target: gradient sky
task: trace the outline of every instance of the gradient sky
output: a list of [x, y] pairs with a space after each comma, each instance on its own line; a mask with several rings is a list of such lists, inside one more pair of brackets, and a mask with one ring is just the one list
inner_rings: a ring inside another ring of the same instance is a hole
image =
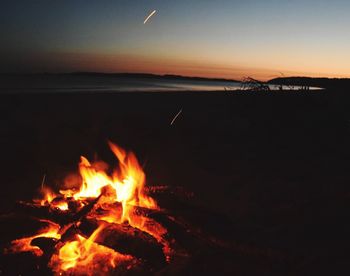
[[[119, 72], [148, 72], [152, 73], [234, 78], [250, 76], [262, 79], [267, 79], [282, 75], [297, 75], [343, 77], [350, 77], [350, 0], [251, 0], [239, 1], [233, 0], [201, 1], [181, 0], [34, 0], [1, 0], [0, 5], [0, 28], [1, 32], [0, 55], [0, 72], [61, 72], [84, 71]], [[142, 24], [144, 19], [154, 8], [158, 12], [146, 25]]]

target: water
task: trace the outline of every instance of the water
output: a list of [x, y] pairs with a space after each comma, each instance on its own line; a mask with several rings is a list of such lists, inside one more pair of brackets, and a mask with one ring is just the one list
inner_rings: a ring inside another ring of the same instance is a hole
[[[195, 79], [169, 78], [165, 78], [154, 76], [121, 76], [115, 77], [111, 76], [79, 75], [34, 75], [30, 76], [1, 76], [0, 89], [2, 93], [28, 93], [32, 92], [53, 93], [86, 92], [160, 92], [183, 91], [232, 91], [241, 89], [243, 85], [239, 82]], [[301, 87], [282, 86], [284, 90], [288, 90], [293, 89], [297, 90]], [[276, 85], [270, 85], [270, 89], [279, 91], [280, 87]]]

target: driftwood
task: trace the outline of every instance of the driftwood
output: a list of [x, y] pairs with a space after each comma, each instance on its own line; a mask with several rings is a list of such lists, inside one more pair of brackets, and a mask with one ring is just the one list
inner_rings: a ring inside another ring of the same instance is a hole
[[241, 90], [257, 92], [266, 92], [270, 91], [270, 87], [265, 83], [263, 82], [250, 77], [247, 77], [242, 80]]
[[5, 241], [8, 243], [9, 241], [25, 237], [33, 236], [37, 234], [39, 230], [49, 226], [51, 224], [46, 221], [41, 221], [35, 218], [28, 216], [21, 215], [21, 214], [12, 213], [7, 215], [2, 215], [0, 218], [1, 232], [0, 230], [1, 236], [1, 240]]
[[[114, 224], [105, 222], [103, 229], [96, 238], [95, 242], [97, 243], [113, 249], [120, 253], [134, 256], [145, 261], [150, 263], [153, 267], [157, 267], [165, 265], [165, 258], [161, 244], [158, 243], [156, 239], [147, 233], [142, 231], [127, 224]], [[82, 235], [89, 237], [98, 226], [101, 223], [96, 220], [92, 219], [83, 219], [78, 228]]]
[[77, 222], [81, 219], [85, 217], [94, 207], [96, 203], [97, 203], [101, 196], [94, 199], [86, 199], [87, 204], [83, 207], [78, 208], [77, 204], [75, 201], [67, 199], [67, 201], [69, 208], [68, 210], [61, 210], [57, 208], [53, 208], [47, 204], [43, 206], [37, 203], [20, 201], [16, 202], [14, 209], [14, 213], [28, 216], [35, 217], [41, 219], [46, 219], [52, 221], [61, 225], [65, 225], [70, 223]]
[[54, 252], [55, 250], [55, 245], [57, 244], [58, 240], [53, 238], [40, 237], [32, 240], [31, 243], [32, 246], [36, 246], [40, 248], [43, 252], [43, 257], [48, 261]]
[[[184, 190], [174, 190], [167, 187], [153, 187], [148, 191], [156, 198], [159, 205], [166, 209], [150, 209], [134, 206], [133, 210], [135, 214], [146, 218], [150, 224], [145, 224], [152, 228], [154, 224], [159, 224], [166, 229], [167, 233], [162, 235], [163, 241], [158, 241], [149, 234], [128, 224], [114, 224], [99, 220], [100, 217], [113, 214], [117, 216], [122, 213], [121, 203], [116, 202], [111, 204], [104, 202], [103, 198], [90, 199], [84, 199], [84, 207], [73, 200], [58, 197], [53, 200], [54, 204], [42, 206], [36, 203], [17, 202], [13, 213], [13, 217], [27, 218], [28, 222], [17, 224], [18, 219], [9, 224], [5, 221], [9, 218], [4, 218], [4, 225], [10, 229], [17, 229], [19, 225], [29, 225], [34, 221], [31, 233], [35, 234], [35, 232], [45, 226], [45, 219], [60, 224], [60, 240], [42, 237], [33, 239], [31, 245], [38, 247], [45, 253], [35, 261], [35, 266], [18, 270], [18, 274], [25, 272], [37, 275], [41, 273], [45, 275], [52, 273], [51, 269], [47, 266], [53, 255], [65, 242], [75, 240], [78, 234], [87, 238], [102, 224], [103, 228], [93, 241], [122, 254], [133, 256], [137, 264], [128, 267], [118, 266], [111, 272], [112, 275], [117, 274], [148, 275], [157, 273], [164, 274], [179, 275], [186, 274], [187, 270], [196, 255], [199, 263], [208, 263], [214, 258], [217, 265], [223, 260], [219, 255], [230, 256], [229, 251], [218, 243], [212, 242], [210, 236], [205, 233], [208, 229], [213, 228], [217, 225], [223, 225], [223, 219], [214, 214], [208, 213], [201, 208], [196, 208], [192, 200], [185, 200], [193, 196]], [[0, 269], [5, 272], [13, 272], [12, 264], [16, 263], [18, 259], [13, 255], [5, 255], [9, 260], [9, 266], [1, 264]], [[23, 233], [30, 227], [20, 226], [17, 233], [2, 239], [8, 241], [16, 238], [31, 236]], [[63, 202], [68, 202], [68, 210], [64, 211], [51, 206]], [[32, 254], [20, 253], [19, 256], [26, 256], [25, 262], [32, 262]], [[163, 245], [169, 245], [172, 251], [163, 250], [169, 248]], [[109, 190], [101, 192], [103, 197]], [[213, 227], [208, 227], [209, 223]], [[218, 256], [214, 252], [219, 252]]]
[[[101, 207], [96, 210], [97, 213], [101, 215], [104, 214], [109, 214], [110, 210], [112, 210], [119, 211], [121, 215], [122, 213], [122, 204], [119, 202], [115, 202], [113, 203], [103, 204]], [[134, 214], [146, 217], [151, 217], [152, 215], [166, 212], [163, 210], [154, 209], [150, 209], [143, 207], [137, 206], [133, 206], [133, 212]]]
[[73, 212], [63, 211], [57, 208], [50, 208], [52, 207], [46, 205], [42, 206], [36, 203], [29, 202], [17, 201], [15, 205], [13, 210], [15, 214], [38, 218], [39, 219], [49, 220], [56, 223], [60, 224], [64, 224], [67, 223], [72, 220]]

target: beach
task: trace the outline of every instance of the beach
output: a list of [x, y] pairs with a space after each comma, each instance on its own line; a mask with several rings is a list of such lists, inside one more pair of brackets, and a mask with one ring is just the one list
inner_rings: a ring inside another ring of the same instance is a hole
[[4, 94], [0, 96], [2, 192], [1, 211], [7, 211], [17, 199], [33, 199], [45, 178], [45, 184], [57, 189], [69, 173], [75, 171], [81, 155], [93, 160], [100, 159], [115, 165], [115, 161], [106, 144], [109, 140], [135, 153], [144, 169], [149, 186], [157, 185], [180, 186], [194, 194], [193, 204], [215, 212], [225, 217], [225, 223], [215, 219], [214, 226], [218, 231], [230, 222], [229, 240], [238, 246], [234, 252], [237, 262], [228, 269], [240, 272], [252, 270], [274, 276], [287, 271], [307, 276], [311, 268], [313, 273], [321, 274], [334, 273], [337, 268], [346, 269], [350, 255], [346, 250], [348, 243], [350, 203], [349, 147], [350, 130], [348, 102], [349, 98], [345, 91], [326, 91], [314, 93], [301, 92], [279, 93], [218, 92], [116, 93], [30, 93]]
[[74, 1], [6, 1], [1, 5], [0, 84], [0, 275], [73, 275], [99, 276], [118, 275], [133, 276], [166, 275], [271, 276], [350, 275], [350, 84], [349, 49], [350, 1], [155, 1]]

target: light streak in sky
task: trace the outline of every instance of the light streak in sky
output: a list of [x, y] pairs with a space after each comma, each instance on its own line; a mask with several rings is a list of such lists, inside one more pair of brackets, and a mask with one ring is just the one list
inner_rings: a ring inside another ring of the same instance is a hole
[[145, 18], [143, 25], [144, 24], [146, 24], [151, 17], [158, 11], [154, 10]]
[[182, 113], [182, 109], [180, 109], [180, 110], [175, 116], [172, 120], [170, 124], [171, 125], [173, 125], [176, 120], [181, 113]]

